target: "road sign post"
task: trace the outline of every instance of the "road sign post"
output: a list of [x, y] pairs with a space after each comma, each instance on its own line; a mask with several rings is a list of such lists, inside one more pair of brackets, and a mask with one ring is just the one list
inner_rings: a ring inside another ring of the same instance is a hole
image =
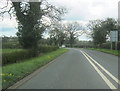
[[115, 50], [117, 50], [117, 46], [118, 38], [118, 31], [110, 31], [110, 35], [111, 47], [111, 51], [113, 48], [113, 42], [115, 42]]
[[111, 51], [112, 49], [112, 41], [111, 43]]

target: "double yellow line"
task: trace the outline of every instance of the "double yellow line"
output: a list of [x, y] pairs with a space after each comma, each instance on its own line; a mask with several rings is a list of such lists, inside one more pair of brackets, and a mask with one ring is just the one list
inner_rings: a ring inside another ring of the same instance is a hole
[[[120, 81], [115, 77], [107, 70], [101, 65], [91, 57], [87, 53], [80, 50], [80, 51], [86, 58], [94, 68], [97, 72], [102, 78], [105, 82], [110, 87], [110, 89], [118, 89], [112, 84], [112, 82], [110, 82], [110, 80], [98, 68], [97, 66], [99, 66], [103, 71], [107, 73], [107, 75], [109, 75], [115, 82], [117, 82], [118, 84], [120, 84]], [[95, 65], [95, 64], [97, 64]], [[96, 65], [98, 65], [96, 66]]]

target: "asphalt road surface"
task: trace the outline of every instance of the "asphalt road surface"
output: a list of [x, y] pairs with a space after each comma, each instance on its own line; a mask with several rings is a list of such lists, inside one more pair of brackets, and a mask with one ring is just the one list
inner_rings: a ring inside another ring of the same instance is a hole
[[26, 82], [24, 83], [16, 89], [117, 89], [118, 87], [119, 82], [118, 79], [118, 57], [110, 54], [102, 53], [104, 52], [93, 51], [91, 50], [71, 48], [69, 51], [64, 54], [56, 59], [57, 60], [50, 64], [36, 75]]

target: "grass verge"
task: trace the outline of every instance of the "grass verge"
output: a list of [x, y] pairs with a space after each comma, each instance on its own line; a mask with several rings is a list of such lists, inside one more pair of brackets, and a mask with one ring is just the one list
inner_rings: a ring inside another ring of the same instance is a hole
[[86, 48], [89, 49], [99, 51], [111, 54], [118, 56], [120, 56], [120, 51], [114, 50], [104, 49], [92, 48]]
[[42, 56], [36, 57], [37, 58], [32, 58], [23, 62], [19, 63], [12, 64], [5, 66], [2, 67], [2, 72], [1, 76], [2, 76], [3, 89], [5, 89], [17, 82], [19, 80], [23, 78], [31, 73], [37, 69], [51, 61], [62, 54], [68, 51], [69, 50], [65, 49], [61, 48], [62, 49], [59, 49], [55, 51], [48, 53], [47, 53]]

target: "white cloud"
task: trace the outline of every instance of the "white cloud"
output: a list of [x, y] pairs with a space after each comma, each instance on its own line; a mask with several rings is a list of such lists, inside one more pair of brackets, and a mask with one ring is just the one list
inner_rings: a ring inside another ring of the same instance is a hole
[[71, 20], [69, 19], [73, 20], [77, 19], [82, 20], [88, 20], [101, 18], [101, 19], [109, 17], [112, 17], [117, 18], [118, 12], [118, 1], [120, 0], [48, 0], [53, 4], [61, 6], [64, 6], [69, 9], [69, 13], [67, 14], [65, 18], [67, 20]]
[[68, 23], [77, 22], [82, 25], [84, 26], [84, 25], [88, 24], [88, 21], [80, 20], [76, 20], [74, 21], [70, 20], [72, 21], [68, 20], [70, 21], [64, 20], [61, 22], [64, 24]]
[[[65, 23], [68, 22], [76, 21], [84, 25], [86, 25], [87, 24], [89, 20], [99, 19], [103, 19], [109, 17], [116, 18], [117, 20], [118, 14], [118, 1], [120, 0], [49, 0], [49, 2], [57, 6], [67, 7], [66, 8], [68, 9], [68, 13], [65, 16], [63, 21], [61, 21]], [[0, 22], [0, 27], [13, 27], [13, 28], [17, 27], [17, 21], [16, 23], [15, 19], [10, 20], [9, 18], [5, 17], [4, 21]], [[3, 5], [3, 1], [5, 0], [2, 0], [2, 2], [0, 2], [0, 5], [2, 8], [4, 4], [5, 6], [5, 2]], [[14, 30], [13, 32], [15, 32]], [[11, 34], [10, 32], [9, 34]]]
[[0, 20], [0, 27], [14, 27], [12, 28], [17, 27], [17, 22], [15, 18], [10, 19], [9, 17], [5, 17], [1, 22]]
[[[65, 23], [75, 21], [76, 21], [84, 25], [86, 25], [87, 24], [89, 20], [102, 19], [110, 17], [115, 18], [117, 19], [118, 15], [118, 4], [119, 0], [49, 0], [50, 2], [51, 3], [55, 5], [63, 6], [67, 8], [69, 12], [65, 15], [64, 19], [66, 19], [62, 22]], [[91, 39], [84, 35], [83, 34], [80, 38], [79, 36], [79, 40], [91, 40]]]
[[17, 28], [18, 24], [17, 26], [17, 22], [14, 16], [11, 20], [9, 17], [4, 17], [3, 20], [0, 21], [0, 36], [4, 35], [7, 36], [16, 36]]

